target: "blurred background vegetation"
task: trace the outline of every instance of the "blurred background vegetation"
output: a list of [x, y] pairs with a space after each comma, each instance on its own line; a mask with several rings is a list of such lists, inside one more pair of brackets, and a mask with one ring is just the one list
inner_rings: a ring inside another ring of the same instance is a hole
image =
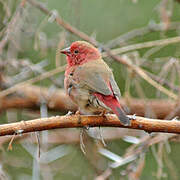
[[[56, 68], [66, 63], [65, 57], [59, 54], [59, 49], [66, 47], [76, 40], [81, 39], [70, 33], [60, 26], [56, 24], [55, 19], [57, 15], [109, 48], [117, 48], [139, 43], [180, 36], [180, 2], [173, 0], [155, 0], [151, 1], [139, 0], [121, 0], [117, 1], [101, 0], [60, 0], [44, 0], [38, 1], [43, 6], [47, 7], [53, 14], [52, 16], [47, 16], [36, 7], [25, 1], [24, 8], [21, 7], [21, 1], [7, 0], [0, 0], [0, 55], [1, 91], [16, 84], [22, 82]], [[82, 152], [78, 142], [64, 142], [49, 136], [58, 134], [60, 140], [64, 138], [62, 134], [71, 138], [80, 129], [63, 129], [40, 132], [40, 141], [41, 159], [38, 158], [38, 146], [35, 137], [35, 133], [15, 139], [11, 146], [10, 141], [12, 137], [0, 137], [0, 175], [1, 179], [15, 179], [19, 180], [26, 179], [95, 179], [99, 180], [108, 179], [114, 180], [117, 179], [143, 179], [150, 180], [155, 179], [174, 180], [178, 180], [180, 176], [179, 165], [180, 167], [180, 147], [178, 142], [169, 142], [168, 138], [159, 143], [143, 149], [139, 156], [131, 160], [116, 168], [110, 168], [110, 164], [125, 156], [129, 149], [149, 135], [144, 132], [130, 131], [126, 130], [123, 137], [106, 142], [107, 146], [103, 147], [101, 143], [95, 139], [88, 137], [84, 137], [86, 155]], [[123, 55], [131, 59], [133, 63], [154, 75], [165, 79], [176, 87], [179, 87], [180, 67], [180, 42], [168, 45], [154, 46], [147, 48], [142, 48], [128, 52], [124, 52]], [[143, 99], [148, 102], [148, 99], [168, 99], [169, 97], [161, 93], [137, 75], [130, 69], [119, 63], [109, 58], [104, 58], [113, 70], [117, 82], [121, 90], [123, 96], [127, 98], [134, 97]], [[39, 97], [39, 109], [15, 108], [2, 109], [0, 116], [1, 124], [55, 115], [64, 114], [64, 112], [54, 111], [48, 110], [45, 98]], [[53, 93], [54, 89], [63, 88], [64, 71], [54, 76], [36, 83], [35, 85], [48, 88], [49, 92]], [[153, 112], [147, 112], [146, 117], [156, 117]], [[135, 148], [141, 148], [142, 144], [138, 144]], [[178, 94], [179, 92], [170, 88], [173, 92]], [[126, 137], [126, 132], [133, 134]], [[113, 132], [113, 128], [105, 128]], [[107, 171], [107, 177], [102, 173]], [[2, 46], [4, 39], [7, 43]], [[102, 129], [104, 135], [107, 131]], [[61, 132], [61, 136], [57, 133]], [[15, 95], [11, 94], [8, 97]]]

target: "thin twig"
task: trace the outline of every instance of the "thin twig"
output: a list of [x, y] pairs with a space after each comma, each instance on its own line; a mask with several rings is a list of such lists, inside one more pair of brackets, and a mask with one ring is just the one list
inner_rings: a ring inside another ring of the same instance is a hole
[[[164, 31], [164, 28], [163, 23], [156, 24], [155, 22], [153, 23], [149, 23], [148, 26], [137, 29], [133, 29], [133, 30], [128, 32], [124, 34], [119, 36], [112, 40], [107, 43], [106, 44], [105, 46], [109, 48], [113, 48], [118, 45], [120, 45], [125, 42], [138, 36], [142, 36], [146, 34], [151, 32]], [[171, 22], [169, 25], [168, 30], [170, 30], [177, 29], [180, 25], [180, 23], [178, 22]]]
[[15, 132], [11, 139], [8, 145], [7, 151], [8, 150], [12, 150], [12, 144], [16, 135], [16, 134]]
[[17, 90], [22, 88], [26, 85], [35, 83], [42, 80], [52, 76], [65, 70], [66, 65], [58, 67], [57, 68], [50, 71], [44, 73], [34, 78], [24, 81], [13, 86], [7, 89], [0, 92], [0, 98], [1, 98], [16, 91]]
[[9, 18], [11, 15], [10, 9], [7, 4], [8, 3], [2, 0], [0, 0], [0, 4], [1, 2], [6, 13], [6, 17]]
[[[97, 46], [99, 44], [96, 42], [97, 41], [91, 38], [86, 34], [85, 33], [80, 31], [76, 28], [72, 26], [61, 18], [59, 17], [61, 16], [56, 16], [55, 19], [57, 23], [58, 24], [64, 27], [65, 29], [83, 39]], [[50, 12], [46, 7], [44, 7], [42, 3], [37, 2], [33, 0], [27, 0], [28, 2], [34, 6], [39, 9], [46, 14], [50, 16], [54, 16], [54, 14], [51, 10]]]
[[167, 79], [165, 79], [153, 74], [154, 73], [147, 72], [151, 77], [153, 79], [161, 84], [166, 86], [176, 92], [180, 91], [179, 90], [179, 87], [174, 85], [175, 84], [170, 83]]
[[[170, 45], [168, 44], [179, 43], [180, 41], [180, 36], [177, 36], [175, 37], [164, 39], [151, 41], [135, 44], [130, 45], [115, 49], [111, 50], [111, 53], [116, 54], [120, 54], [125, 53], [129, 51], [145, 48], [149, 48], [155, 46]], [[103, 56], [106, 57], [109, 55], [107, 53], [103, 53]]]
[[26, 0], [22, 0], [20, 4], [17, 8], [15, 14], [7, 26], [7, 28], [5, 32], [5, 34], [3, 38], [0, 43], [0, 53], [1, 53], [3, 48], [4, 48], [8, 41], [10, 37], [10, 35], [14, 28], [13, 28], [18, 20], [19, 20], [23, 9], [25, 5]]

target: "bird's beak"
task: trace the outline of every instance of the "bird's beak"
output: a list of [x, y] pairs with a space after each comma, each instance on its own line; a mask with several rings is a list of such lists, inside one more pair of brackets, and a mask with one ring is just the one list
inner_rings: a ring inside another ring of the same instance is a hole
[[70, 47], [64, 49], [63, 48], [60, 52], [67, 55], [70, 54]]

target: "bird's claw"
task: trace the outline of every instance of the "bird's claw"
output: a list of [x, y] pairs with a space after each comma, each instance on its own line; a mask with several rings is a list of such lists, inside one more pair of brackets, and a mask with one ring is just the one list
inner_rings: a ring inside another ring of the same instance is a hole
[[75, 115], [81, 115], [80, 111], [78, 109], [75, 113]]
[[65, 116], [78, 115], [80, 115], [80, 111], [79, 110], [75, 112], [75, 113], [71, 111], [68, 111], [68, 112]]
[[132, 120], [136, 120], [136, 114], [134, 114], [129, 118]]
[[72, 116], [74, 113], [70, 111], [68, 111], [68, 113], [64, 116]]
[[179, 118], [178, 116], [175, 117], [171, 120], [174, 121], [179, 121], [178, 117]]
[[107, 110], [103, 110], [100, 114], [100, 116], [105, 116], [107, 114]]

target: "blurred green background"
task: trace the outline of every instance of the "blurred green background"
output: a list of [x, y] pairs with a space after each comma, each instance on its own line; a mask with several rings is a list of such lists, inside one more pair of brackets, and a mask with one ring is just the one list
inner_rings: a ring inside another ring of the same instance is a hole
[[[144, 0], [120, 0], [116, 1], [102, 0], [43, 0], [42, 2], [48, 9], [57, 13], [65, 20], [82, 31], [95, 38], [105, 45], [111, 40], [130, 31], [153, 24], [162, 22], [161, 13], [161, 7], [163, 1], [157, 0], [148, 1]], [[65, 145], [65, 151], [70, 152], [66, 155], [58, 158], [47, 165], [41, 165], [40, 169], [35, 159], [36, 153], [33, 154], [38, 147], [34, 145], [27, 146], [29, 141], [22, 143], [14, 142], [12, 151], [7, 151], [8, 143], [3, 144], [0, 150], [0, 174], [6, 173], [1, 177], [15, 180], [28, 179], [55, 179], [59, 180], [70, 179], [76, 180], [94, 179], [98, 174], [92, 165], [80, 149], [79, 144], [69, 145]], [[33, 63], [37, 63], [45, 59], [50, 63], [46, 69], [47, 71], [56, 67], [56, 51], [57, 45], [61, 38], [62, 32], [65, 30], [54, 22], [50, 22], [50, 19], [37, 9], [26, 2], [25, 11], [20, 19], [18, 19], [19, 23], [14, 32], [14, 39], [18, 42], [19, 50], [16, 46], [10, 47], [10, 45], [6, 46], [4, 52], [0, 56], [2, 60], [13, 58], [20, 59], [28, 59]], [[140, 83], [146, 98], [168, 98], [164, 95], [157, 95], [157, 90], [137, 76], [130, 79], [130, 89], [127, 88], [127, 78], [129, 78], [128, 72], [126, 67], [110, 59], [106, 58], [107, 62], [113, 70], [117, 82], [123, 94], [127, 93], [134, 97], [143, 97], [135, 89], [135, 83], [133, 78], [137, 79]], [[139, 62], [145, 61], [142, 67], [151, 72], [157, 74], [162, 70], [161, 68], [167, 61], [166, 57], [174, 57], [178, 59], [180, 56], [180, 43], [168, 45], [162, 48], [146, 58], [143, 56], [152, 48], [141, 49], [136, 52], [139, 58]], [[173, 179], [178, 180], [180, 176], [179, 165], [180, 167], [180, 155], [179, 157], [180, 148], [179, 144], [175, 142], [168, 144], [163, 147], [163, 155], [171, 159], [162, 164], [162, 175], [159, 179], [169, 180]], [[157, 179], [158, 163], [152, 152], [158, 149], [159, 145], [155, 145], [147, 150], [145, 158], [145, 165], [140, 179], [144, 179], [148, 180]], [[177, 36], [180, 34], [180, 28], [175, 28], [177, 29], [158, 32], [152, 32], [131, 39], [117, 47], [165, 38]], [[13, 16], [13, 14], [20, 1], [9, 0], [6, 2], [0, 0], [0, 31], [4, 28], [11, 17], [5, 19], [6, 15], [4, 8], [3, 2], [7, 4]], [[121, 156], [123, 155], [130, 144], [119, 139], [107, 143], [107, 149]], [[180, 22], [180, 4], [176, 1], [168, 0], [167, 11], [170, 15], [170, 22]], [[18, 121], [24, 119], [31, 119], [20, 110], [17, 111], [13, 110], [9, 112], [5, 112], [0, 114], [1, 123], [6, 123], [9, 113]], [[128, 176], [123, 176], [123, 172], [126, 168], [126, 165], [112, 170], [112, 175], [108, 178], [112, 180], [121, 179], [128, 179]], [[66, 31], [66, 46], [70, 45], [71, 42], [80, 39]], [[102, 173], [108, 166], [109, 160], [102, 156]], [[36, 85], [49, 86], [53, 83], [48, 80], [44, 80]], [[65, 64], [65, 57], [60, 55], [59, 64]], [[46, 145], [42, 145], [47, 149], [55, 148], [58, 144], [52, 146]], [[19, 72], [17, 71], [12, 72], [7, 71], [6, 73], [12, 76]], [[166, 146], [170, 146], [171, 152], [168, 153]], [[10, 53], [14, 47], [17, 53]], [[179, 85], [178, 76], [175, 84]], [[49, 116], [53, 114], [60, 114], [49, 112]], [[27, 150], [32, 151], [32, 156]], [[63, 77], [60, 82], [63, 84]], [[170, 78], [171, 72], [167, 77]], [[162, 59], [157, 62], [158, 58]], [[66, 130], [71, 132], [71, 129]], [[167, 164], [172, 163], [172, 165]]]

